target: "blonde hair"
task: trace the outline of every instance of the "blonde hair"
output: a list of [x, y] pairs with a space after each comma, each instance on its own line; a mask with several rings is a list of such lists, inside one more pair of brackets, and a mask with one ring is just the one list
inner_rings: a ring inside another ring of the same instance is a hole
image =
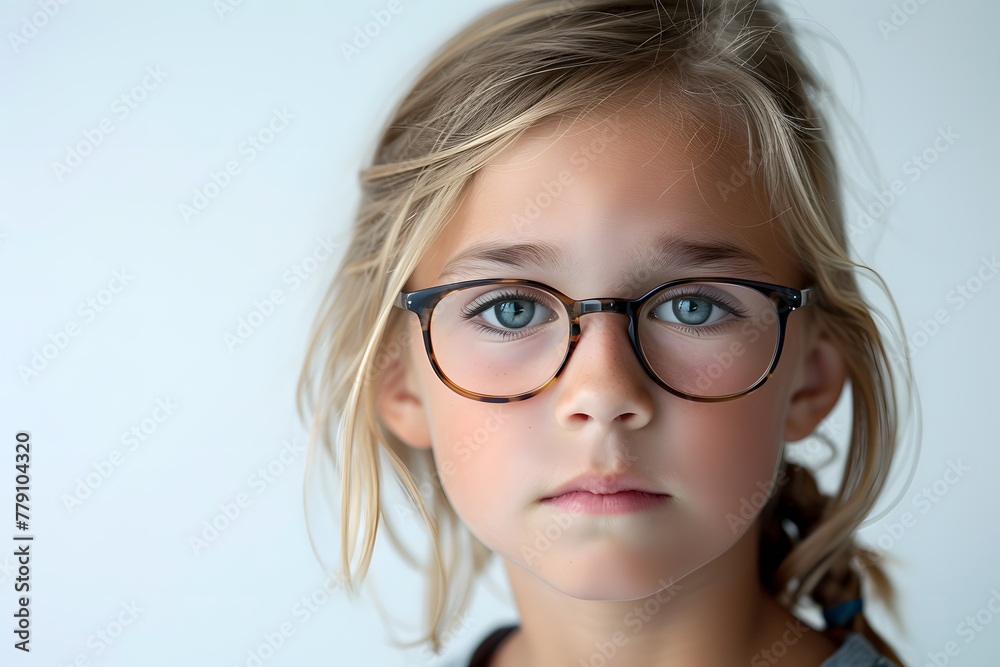
[[[787, 20], [767, 2], [603, 1], [528, 0], [493, 9], [448, 41], [432, 59], [385, 124], [370, 165], [360, 173], [362, 196], [346, 253], [319, 311], [298, 388], [299, 408], [314, 412], [309, 447], [309, 466], [319, 448], [334, 461], [341, 485], [339, 576], [351, 594], [368, 573], [380, 517], [390, 540], [409, 564], [419, 565], [402, 545], [380, 500], [382, 455], [428, 527], [433, 560], [426, 564], [428, 626], [416, 643], [429, 642], [438, 653], [443, 632], [466, 605], [469, 591], [492, 554], [463, 525], [439, 486], [430, 450], [407, 447], [379, 422], [374, 408], [381, 373], [407, 350], [405, 314], [391, 303], [453, 212], [474, 174], [527, 130], [546, 120], [583, 114], [633, 88], [656, 84], [661, 93], [744, 137], [750, 145], [752, 176], [765, 186], [801, 273], [819, 288], [815, 314], [845, 358], [852, 393], [853, 421], [842, 481], [831, 497], [820, 492], [812, 474], [805, 467], [783, 462], [788, 477], [761, 512], [761, 581], [788, 608], [809, 599], [825, 608], [862, 596], [863, 573], [892, 610], [892, 590], [873, 553], [856, 545], [853, 535], [883, 490], [898, 443], [901, 422], [898, 371], [912, 387], [909, 361], [893, 369], [888, 346], [858, 285], [855, 274], [864, 271], [887, 296], [898, 321], [895, 305], [878, 273], [850, 260], [840, 202], [838, 173], [817, 101], [829, 94], [794, 45]], [[835, 638], [855, 629], [895, 662], [902, 663], [861, 614], [847, 628], [829, 631]], [[331, 433], [334, 418], [339, 418], [338, 434]]]

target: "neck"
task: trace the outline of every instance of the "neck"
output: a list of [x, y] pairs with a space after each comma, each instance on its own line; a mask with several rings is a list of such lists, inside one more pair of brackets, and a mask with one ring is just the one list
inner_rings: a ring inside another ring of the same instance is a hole
[[793, 626], [798, 636], [810, 635], [795, 651], [786, 646], [790, 656], [811, 646], [816, 656], [827, 656], [836, 646], [785, 611], [761, 587], [758, 570], [758, 535], [752, 529], [733, 548], [671, 586], [650, 597], [628, 601], [581, 600], [564, 595], [522, 568], [504, 561], [521, 619], [520, 627], [500, 647], [492, 664], [531, 667], [589, 667], [612, 664], [617, 667], [750, 664]]

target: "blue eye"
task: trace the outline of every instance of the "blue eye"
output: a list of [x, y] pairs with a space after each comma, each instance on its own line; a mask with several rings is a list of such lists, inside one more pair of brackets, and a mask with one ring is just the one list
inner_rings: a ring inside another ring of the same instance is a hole
[[478, 315], [490, 326], [477, 322], [477, 326], [486, 332], [505, 337], [527, 328], [550, 322], [558, 317], [556, 313], [542, 302], [543, 297], [516, 291], [512, 292], [507, 291], [498, 293], [494, 292], [481, 297], [461, 311], [461, 318], [470, 320]]
[[703, 285], [684, 287], [667, 295], [651, 310], [651, 318], [665, 323], [674, 324], [700, 329], [707, 329], [721, 322], [720, 326], [725, 326], [731, 315], [738, 319], [746, 318], [749, 309], [728, 292], [707, 288]]
[[[688, 325], [697, 325], [712, 324], [725, 315], [725, 311], [709, 301], [702, 299], [693, 299], [689, 297], [670, 300], [659, 306], [654, 311], [654, 316], [664, 321]], [[669, 304], [673, 304], [668, 310], [662, 307]]]

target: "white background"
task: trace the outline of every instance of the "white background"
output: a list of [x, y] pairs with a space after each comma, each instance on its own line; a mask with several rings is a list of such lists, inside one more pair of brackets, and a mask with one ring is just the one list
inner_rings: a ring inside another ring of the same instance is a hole
[[[0, 664], [69, 665], [80, 656], [100, 665], [239, 665], [285, 622], [295, 631], [264, 665], [429, 665], [420, 652], [393, 649], [369, 595], [354, 603], [339, 594], [305, 617], [299, 600], [316, 593], [325, 579], [306, 538], [302, 504], [305, 433], [294, 412], [293, 395], [309, 325], [338, 256], [334, 253], [299, 285], [289, 275], [323, 243], [341, 245], [357, 199], [356, 174], [390, 108], [437, 44], [495, 2], [461, 0], [411, 2], [350, 62], [340, 50], [385, 2], [246, 2], [221, 15], [210, 0], [178, 3], [69, 2], [34, 32], [23, 23], [42, 11], [38, 2], [11, 0], [0, 11], [0, 393], [0, 503], [9, 508], [0, 551], [0, 612], [12, 628], [14, 435], [31, 432], [32, 653], [15, 652], [7, 629]], [[862, 532], [903, 564], [890, 572], [899, 590], [906, 635], [877, 607], [870, 616], [911, 665], [921, 665], [954, 640], [953, 665], [988, 665], [1000, 654], [1000, 617], [968, 637], [957, 626], [984, 608], [1000, 586], [997, 520], [996, 335], [1000, 279], [975, 283], [984, 261], [1000, 251], [996, 175], [1000, 8], [984, 0], [910, 0], [897, 31], [883, 34], [877, 22], [890, 20], [895, 5], [887, 0], [809, 0], [789, 8], [843, 47], [858, 69], [852, 74], [831, 50], [823, 59], [843, 101], [868, 137], [885, 186], [898, 178], [906, 188], [857, 240], [861, 258], [880, 272], [893, 290], [911, 341], [924, 410], [924, 444], [912, 484], [883, 518]], [[415, 635], [423, 586], [380, 540], [372, 578], [384, 606]], [[497, 625], [517, 619], [497, 561], [448, 652], [463, 653]], [[179, 210], [232, 159], [241, 169], [202, 212], [185, 221]], [[245, 342], [231, 350], [223, 339], [276, 289], [284, 299]], [[244, 492], [251, 501], [220, 535], [196, 552], [189, 541]], [[52, 167], [107, 118], [114, 130], [61, 179]], [[251, 161], [240, 145], [270, 123], [276, 109], [293, 117]], [[913, 162], [948, 127], [957, 138], [925, 171], [913, 172]], [[74, 323], [78, 328], [34, 376], [18, 370]], [[100, 482], [78, 505], [65, 503], [89, 475]], [[148, 434], [131, 450], [122, 435], [145, 422]], [[959, 308], [953, 292], [961, 283], [980, 290]], [[971, 469], [954, 483], [942, 481], [954, 460]], [[177, 405], [162, 422], [152, 421], [158, 400]], [[938, 481], [927, 512], [913, 502]], [[130, 623], [108, 644], [96, 633], [117, 632], [119, 616]], [[948, 321], [935, 329], [926, 324], [940, 309]], [[256, 471], [269, 465], [277, 474], [261, 484]], [[104, 300], [101, 312], [87, 313], [87, 299]], [[915, 525], [900, 528], [904, 511], [916, 516]], [[130, 278], [123, 288], [112, 277], [123, 270]], [[146, 77], [148, 68], [165, 73], [161, 82]], [[850, 204], [849, 220], [858, 221], [859, 203]], [[134, 99], [126, 117], [118, 98]]]

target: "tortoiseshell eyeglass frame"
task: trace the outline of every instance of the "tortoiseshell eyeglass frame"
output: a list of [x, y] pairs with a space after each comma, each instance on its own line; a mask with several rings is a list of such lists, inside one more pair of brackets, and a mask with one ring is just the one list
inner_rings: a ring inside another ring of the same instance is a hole
[[[540, 282], [517, 279], [484, 279], [452, 283], [409, 292], [400, 292], [393, 303], [394, 307], [416, 313], [420, 321], [425, 349], [433, 370], [445, 385], [460, 395], [480, 402], [503, 403], [525, 400], [538, 394], [558, 379], [565, 368], [581, 335], [580, 319], [582, 315], [597, 312], [611, 312], [629, 316], [628, 331], [633, 350], [649, 377], [666, 391], [681, 398], [699, 402], [719, 402], [732, 400], [746, 395], [760, 387], [773, 373], [778, 364], [783, 345], [788, 314], [815, 301], [815, 287], [799, 289], [752, 280], [716, 277], [673, 280], [656, 287], [637, 299], [596, 298], [575, 300]], [[646, 302], [660, 291], [686, 284], [714, 282], [750, 288], [766, 296], [774, 305], [779, 325], [778, 339], [770, 367], [754, 384], [740, 392], [722, 396], [697, 396], [680, 391], [663, 382], [652, 370], [646, 360], [637, 336], [638, 314]], [[433, 311], [437, 304], [448, 295], [458, 290], [487, 285], [521, 285], [546, 291], [564, 304], [570, 324], [568, 349], [558, 369], [550, 379], [531, 391], [513, 396], [497, 396], [481, 394], [464, 389], [450, 380], [439, 367], [430, 336], [430, 325]]]

